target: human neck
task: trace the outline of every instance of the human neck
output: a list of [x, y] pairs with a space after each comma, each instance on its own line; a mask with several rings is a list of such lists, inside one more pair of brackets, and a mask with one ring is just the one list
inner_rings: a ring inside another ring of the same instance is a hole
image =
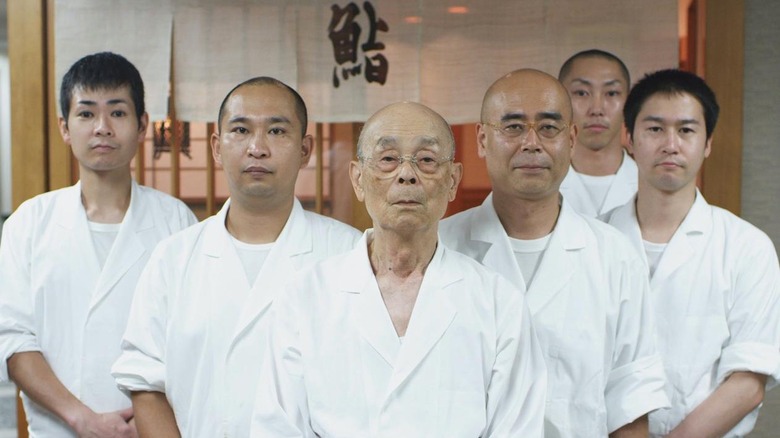
[[694, 185], [672, 193], [660, 191], [647, 185], [640, 181], [636, 204], [636, 213], [643, 239], [655, 243], [668, 243], [689, 212], [695, 200], [696, 192]]
[[555, 226], [560, 212], [559, 194], [557, 192], [553, 195], [537, 200], [524, 200], [511, 195], [506, 195], [494, 191], [493, 198], [493, 204], [498, 217], [509, 237], [525, 240], [538, 239], [551, 233]]
[[372, 234], [372, 239], [369, 243], [369, 256], [374, 272], [377, 276], [384, 276], [389, 275], [404, 278], [416, 273], [423, 275], [435, 252], [438, 240], [438, 233], [429, 231], [407, 235], [402, 235], [397, 232], [375, 228]]
[[614, 143], [598, 150], [593, 150], [579, 144], [573, 148], [572, 159], [572, 167], [579, 173], [592, 176], [604, 176], [616, 174], [622, 164], [624, 157], [623, 148], [619, 142], [612, 142]]
[[89, 221], [101, 223], [121, 223], [129, 207], [131, 199], [131, 183], [130, 168], [105, 172], [97, 172], [80, 166], [80, 175], [81, 201]]
[[261, 201], [247, 202], [240, 197], [232, 197], [226, 219], [226, 227], [229, 233], [239, 241], [252, 244], [270, 243], [275, 242], [290, 217], [293, 206], [293, 196], [278, 203], [273, 203]]

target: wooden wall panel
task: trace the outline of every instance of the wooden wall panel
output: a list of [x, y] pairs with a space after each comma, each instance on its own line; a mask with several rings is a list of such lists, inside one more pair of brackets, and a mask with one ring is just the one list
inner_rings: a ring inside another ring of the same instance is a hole
[[45, 70], [47, 85], [47, 149], [49, 182], [47, 190], [54, 190], [72, 185], [78, 178], [78, 166], [74, 165], [70, 147], [65, 144], [59, 132], [58, 119], [60, 115], [59, 106], [59, 93], [56, 89], [55, 70], [55, 62], [54, 1], [48, 1], [46, 7], [46, 21], [45, 26], [47, 47], [46, 52], [46, 59], [47, 65]]
[[23, 201], [48, 190], [47, 147], [48, 128], [47, 123], [47, 92], [49, 85], [46, 79], [46, 4], [46, 0], [7, 0], [8, 31], [8, 44], [11, 90], [12, 205], [15, 210]]
[[744, 38], [744, 0], [707, 0], [706, 5], [706, 29], [705, 72], [707, 82], [715, 91], [720, 107], [719, 121], [713, 137], [712, 155], [705, 161], [702, 179], [702, 191], [708, 202], [725, 208], [738, 215], [741, 211], [743, 112]]

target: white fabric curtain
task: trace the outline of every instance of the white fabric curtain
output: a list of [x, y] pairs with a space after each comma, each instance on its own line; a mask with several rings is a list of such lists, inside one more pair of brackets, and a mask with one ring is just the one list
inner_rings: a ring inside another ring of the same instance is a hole
[[166, 114], [170, 60], [173, 55], [177, 119], [193, 121], [214, 121], [222, 98], [235, 84], [254, 76], [271, 75], [298, 89], [306, 101], [313, 121], [326, 122], [363, 121], [382, 106], [401, 100], [420, 101], [441, 113], [451, 123], [476, 122], [485, 90], [495, 79], [517, 68], [532, 67], [556, 75], [562, 61], [579, 50], [598, 48], [612, 52], [624, 60], [635, 80], [649, 71], [678, 66], [678, 0], [591, 0], [585, 3], [577, 0], [374, 0], [368, 1], [322, 0], [137, 0], [130, 2], [95, 0], [58, 0], [56, 12], [56, 56], [58, 80], [71, 63], [85, 54], [101, 50], [116, 50], [138, 65], [147, 85], [147, 105], [154, 120]]

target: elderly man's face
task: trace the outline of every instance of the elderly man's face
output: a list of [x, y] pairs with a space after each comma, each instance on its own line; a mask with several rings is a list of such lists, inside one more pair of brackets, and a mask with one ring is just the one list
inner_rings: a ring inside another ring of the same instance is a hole
[[351, 163], [350, 174], [355, 192], [359, 200], [364, 202], [374, 224], [374, 228], [402, 232], [436, 229], [436, 225], [446, 211], [447, 205], [454, 198], [461, 175], [461, 164], [452, 162], [454, 149], [447, 124], [431, 110], [421, 105], [410, 103], [398, 103], [385, 108], [373, 116], [365, 125], [361, 143], [360, 161]]
[[477, 137], [480, 156], [486, 159], [488, 171], [494, 191], [500, 193], [526, 200], [539, 200], [558, 195], [558, 190], [570, 164], [571, 154], [577, 130], [571, 122], [571, 108], [566, 91], [554, 78], [536, 71], [521, 71], [502, 79], [493, 86], [483, 108], [483, 120], [477, 127]]

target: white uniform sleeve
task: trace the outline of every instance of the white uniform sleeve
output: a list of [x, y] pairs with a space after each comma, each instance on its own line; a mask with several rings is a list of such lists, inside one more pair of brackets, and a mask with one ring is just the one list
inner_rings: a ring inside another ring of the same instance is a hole
[[34, 315], [34, 304], [31, 280], [31, 237], [28, 232], [32, 223], [24, 215], [25, 210], [23, 206], [4, 223], [0, 247], [0, 360], [0, 381], [5, 381], [9, 379], [7, 361], [12, 355], [19, 352], [34, 351], [41, 351], [37, 342]]
[[311, 428], [303, 371], [303, 365], [300, 338], [300, 322], [306, 320], [300, 309], [300, 304], [296, 303], [296, 286], [290, 285], [275, 301], [273, 305], [274, 311], [268, 345], [259, 379], [252, 419], [250, 437], [277, 438], [308, 438], [317, 436]]
[[769, 376], [767, 380], [767, 388], [773, 388], [780, 379], [780, 269], [776, 252], [770, 240], [763, 235], [759, 238], [745, 239], [743, 247], [747, 252], [734, 258], [739, 265], [735, 272], [731, 289], [727, 297], [728, 306], [727, 319], [730, 335], [728, 343], [724, 348], [719, 363], [717, 373], [718, 384], [722, 383], [733, 371], [748, 371]]
[[165, 362], [168, 295], [171, 286], [166, 275], [170, 270], [166, 269], [164, 254], [165, 245], [159, 245], [152, 254], [139, 279], [131, 308], [127, 327], [121, 343], [121, 354], [112, 367], [111, 373], [120, 388], [125, 391], [150, 391], [165, 392], [166, 366]]
[[[497, 303], [499, 317], [497, 322], [498, 334], [495, 364], [492, 371], [487, 398], [487, 427], [484, 437], [543, 437], [545, 405], [547, 382], [547, 373], [542, 351], [531, 322], [531, 317], [521, 293], [518, 291], [512, 295], [507, 303]], [[516, 289], [506, 281], [500, 281], [498, 285], [514, 291]]]
[[638, 257], [628, 257], [623, 266], [618, 285], [621, 297], [619, 312], [616, 327], [615, 346], [612, 361], [612, 368], [608, 373], [607, 385], [605, 391], [605, 399], [607, 411], [607, 423], [609, 434], [621, 427], [654, 410], [670, 406], [665, 390], [665, 374], [662, 361], [657, 351], [655, 340], [655, 329], [651, 304], [649, 284], [645, 266]]

